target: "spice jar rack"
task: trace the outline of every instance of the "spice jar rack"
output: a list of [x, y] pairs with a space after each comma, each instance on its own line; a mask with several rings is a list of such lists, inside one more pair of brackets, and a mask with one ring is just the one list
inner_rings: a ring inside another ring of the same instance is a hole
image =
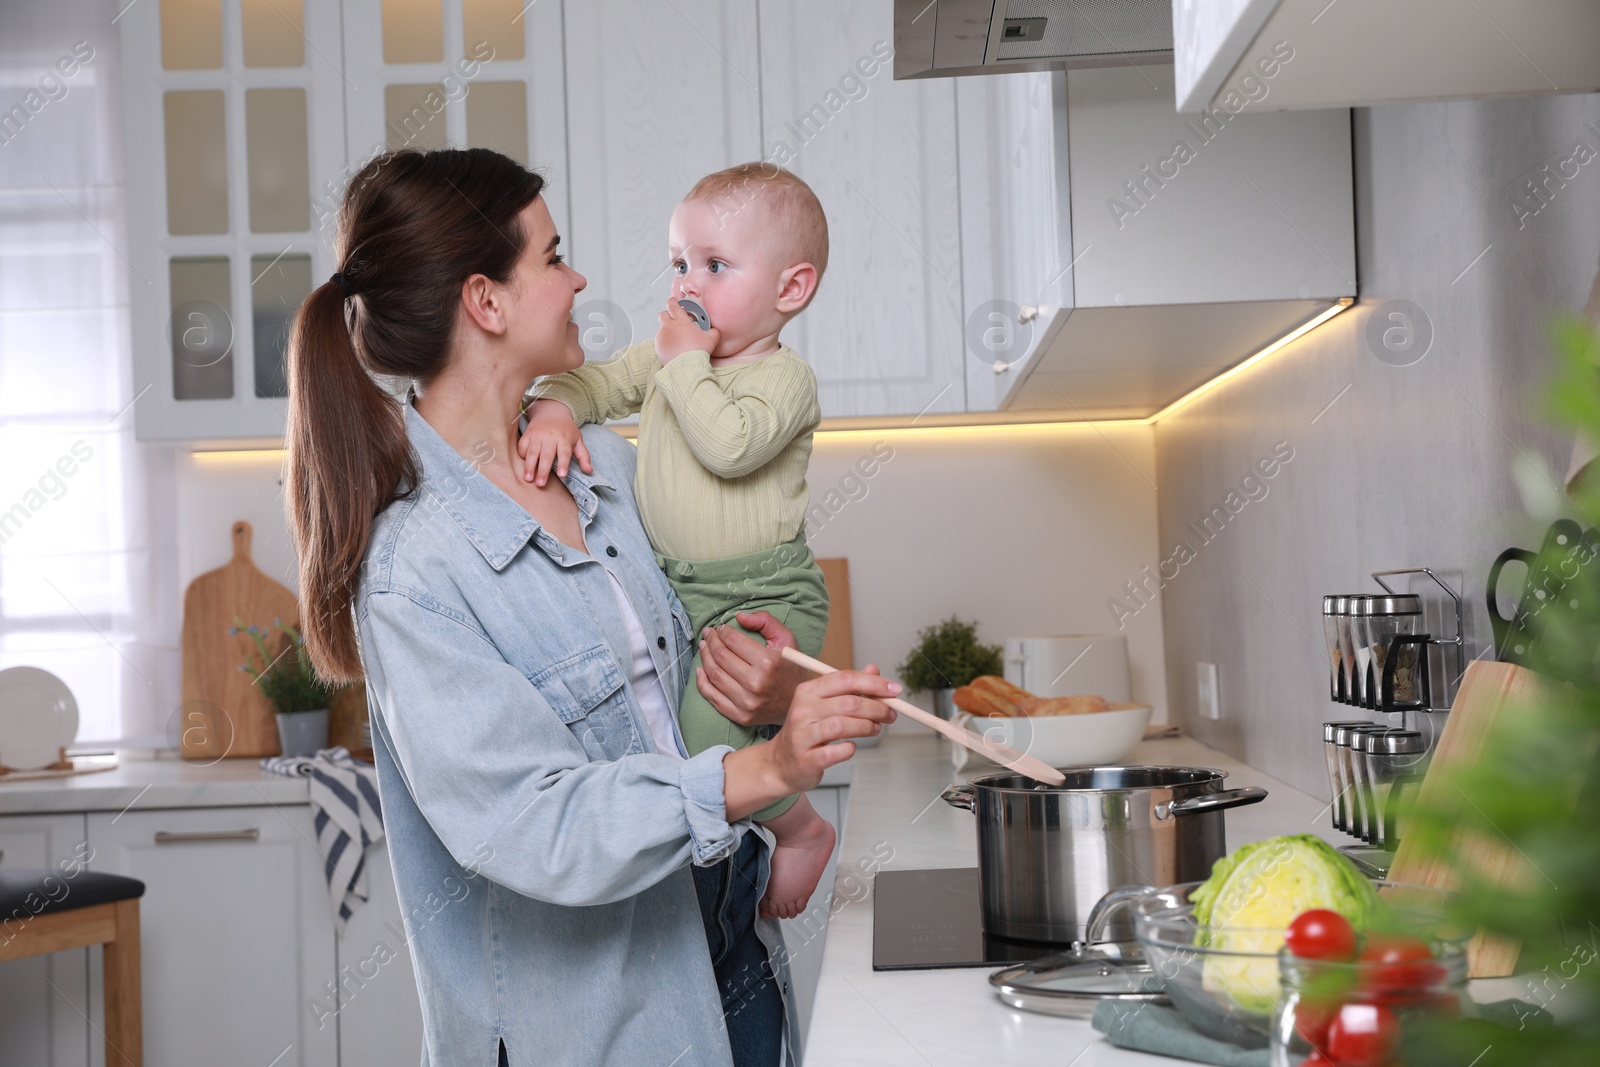
[[[1448, 713], [1449, 693], [1466, 668], [1462, 598], [1429, 567], [1377, 571], [1370, 575], [1385, 593], [1324, 597], [1324, 629], [1330, 663], [1330, 698], [1336, 702], [1389, 714], [1399, 713], [1404, 726], [1408, 712]], [[1387, 579], [1418, 574], [1424, 575], [1449, 597], [1446, 616], [1453, 616], [1452, 634], [1439, 637], [1421, 630], [1424, 617], [1422, 596], [1397, 590]], [[1439, 647], [1444, 669], [1436, 681], [1429, 651]]]
[[[1429, 567], [1374, 571], [1371, 576], [1384, 593], [1323, 597], [1324, 629], [1330, 668], [1330, 699], [1375, 713], [1400, 716], [1399, 728], [1359, 719], [1323, 723], [1323, 739], [1334, 797], [1330, 810], [1333, 825], [1366, 843], [1340, 849], [1369, 874], [1381, 878], [1392, 858], [1437, 735], [1432, 715], [1447, 713], [1451, 689], [1463, 673], [1466, 658], [1462, 598]], [[1450, 635], [1436, 637], [1426, 631], [1424, 597], [1396, 589], [1389, 580], [1406, 575], [1424, 575], [1448, 596], [1439, 622], [1454, 622]], [[1438, 648], [1441, 668], [1436, 685], [1432, 649]]]

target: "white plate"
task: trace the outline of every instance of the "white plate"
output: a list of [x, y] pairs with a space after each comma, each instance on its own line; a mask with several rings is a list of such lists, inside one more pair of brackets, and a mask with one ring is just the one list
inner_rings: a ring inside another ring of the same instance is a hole
[[36, 667], [15, 667], [0, 671], [0, 765], [15, 769], [36, 769], [57, 762], [60, 748], [73, 744], [79, 723], [78, 707], [70, 690], [56, 675]]

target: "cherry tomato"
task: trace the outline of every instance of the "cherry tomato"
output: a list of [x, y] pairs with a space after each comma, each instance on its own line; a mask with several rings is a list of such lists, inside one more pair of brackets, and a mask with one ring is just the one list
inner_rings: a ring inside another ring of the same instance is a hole
[[1301, 1001], [1295, 1006], [1295, 1030], [1316, 1049], [1321, 1050], [1327, 1047], [1328, 1030], [1339, 1009], [1338, 1005], [1325, 1005]]
[[1342, 1006], [1329, 1028], [1325, 1055], [1340, 1067], [1381, 1067], [1388, 1062], [1397, 1044], [1399, 1028], [1395, 1014], [1386, 1006], [1352, 1003]]
[[1397, 936], [1373, 938], [1361, 953], [1361, 985], [1367, 989], [1380, 993], [1394, 993], [1427, 989], [1442, 980], [1445, 974], [1443, 967], [1435, 962], [1429, 944], [1416, 938]]
[[1301, 914], [1293, 922], [1286, 933], [1286, 943], [1291, 953], [1298, 957], [1310, 959], [1347, 961], [1356, 957], [1356, 936], [1349, 922], [1339, 913], [1326, 909], [1312, 909]]

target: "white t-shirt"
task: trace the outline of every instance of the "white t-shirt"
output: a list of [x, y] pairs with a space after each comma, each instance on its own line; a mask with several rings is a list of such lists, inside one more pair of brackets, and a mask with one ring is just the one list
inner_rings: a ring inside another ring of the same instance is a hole
[[658, 752], [682, 759], [678, 744], [671, 709], [657, 673], [642, 626], [619, 580], [607, 571], [623, 619], [628, 630], [631, 662], [628, 668], [628, 680], [642, 711]]

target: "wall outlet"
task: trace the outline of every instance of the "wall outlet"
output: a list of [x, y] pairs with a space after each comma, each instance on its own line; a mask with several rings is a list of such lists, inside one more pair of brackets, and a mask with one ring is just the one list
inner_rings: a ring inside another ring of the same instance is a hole
[[1213, 663], [1197, 662], [1197, 681], [1198, 713], [1202, 718], [1214, 721], [1221, 720], [1221, 713], [1217, 666]]

